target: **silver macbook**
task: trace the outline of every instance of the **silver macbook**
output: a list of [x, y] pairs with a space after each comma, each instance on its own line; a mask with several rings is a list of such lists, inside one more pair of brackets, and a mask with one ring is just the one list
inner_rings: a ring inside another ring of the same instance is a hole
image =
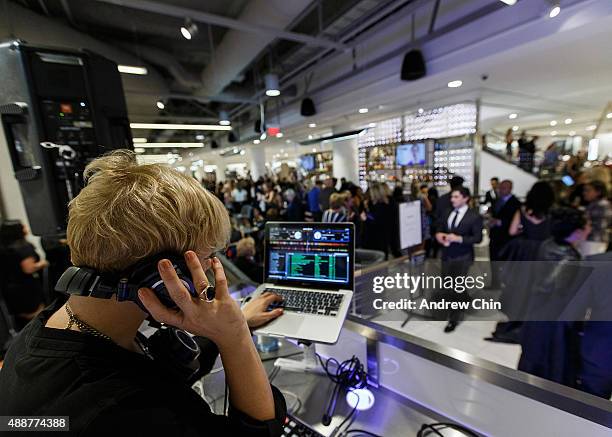
[[354, 255], [354, 227], [352, 223], [319, 223], [267, 222], [265, 230], [265, 248], [264, 283], [254, 292], [253, 298], [267, 291], [281, 295], [284, 299], [280, 307], [284, 308], [285, 314], [254, 332], [258, 334], [291, 338], [331, 344], [337, 341], [353, 295]]

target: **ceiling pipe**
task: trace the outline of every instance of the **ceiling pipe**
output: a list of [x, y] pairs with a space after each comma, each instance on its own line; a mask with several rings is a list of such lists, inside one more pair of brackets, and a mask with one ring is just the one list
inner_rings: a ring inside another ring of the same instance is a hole
[[[428, 4], [429, 0], [398, 0], [391, 1], [379, 8], [371, 15], [360, 22], [351, 24], [344, 35], [339, 40], [345, 44], [356, 45], [381, 28], [392, 24], [409, 14]], [[311, 72], [320, 65], [321, 60], [329, 61], [342, 54], [343, 51], [332, 49], [319, 52], [312, 57], [281, 77], [281, 88], [285, 93], [285, 87], [291, 83], [294, 85], [297, 80], [303, 76]], [[231, 115], [242, 114], [248, 108], [244, 107], [238, 107], [233, 110]], [[251, 98], [258, 99], [263, 95], [264, 91], [260, 90]]]
[[167, 70], [177, 84], [184, 88], [191, 90], [197, 89], [201, 87], [202, 83], [198, 77], [186, 71], [176, 59], [176, 58], [169, 53], [153, 47], [135, 44], [122, 43], [120, 46], [137, 56], [154, 65]]
[[[230, 30], [224, 36], [220, 43], [215, 49], [214, 57], [204, 70], [201, 76], [203, 87], [197, 91], [195, 95], [215, 95], [220, 93], [240, 74], [248, 67], [258, 54], [264, 50], [276, 38], [271, 34], [249, 34], [236, 30]], [[240, 21], [252, 23], [267, 23], [272, 26], [284, 29], [291, 24], [296, 17], [310, 4], [310, 0], [252, 0], [245, 8], [239, 18]]]
[[[257, 37], [265, 35], [271, 40], [278, 38], [294, 41], [309, 45], [333, 48], [345, 48], [342, 44], [323, 38], [284, 30], [285, 26], [279, 26], [274, 21], [274, 17], [285, 10], [300, 5], [302, 10], [310, 1], [295, 0], [287, 1], [272, 0], [268, 1], [254, 0], [245, 8], [251, 9], [251, 3], [258, 3], [260, 8], [263, 7], [262, 11], [257, 20], [250, 20], [242, 15], [236, 19], [188, 8], [145, 0], [96, 0], [105, 3], [151, 12], [183, 19], [187, 16], [196, 22], [206, 23], [239, 31], [253, 34]], [[265, 10], [270, 14], [266, 17]]]

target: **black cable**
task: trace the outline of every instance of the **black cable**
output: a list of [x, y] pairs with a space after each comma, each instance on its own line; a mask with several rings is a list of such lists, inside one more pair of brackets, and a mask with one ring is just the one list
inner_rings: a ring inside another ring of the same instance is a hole
[[357, 408], [358, 402], [357, 403], [349, 415], [341, 423], [338, 427], [339, 431], [341, 428], [348, 419], [348, 423], [346, 424], [345, 431], [346, 431], [351, 427], [355, 420], [358, 414], [358, 412]]
[[[364, 388], [367, 384], [367, 374], [360, 360], [354, 354], [351, 358], [340, 363], [335, 359], [330, 357], [325, 361], [317, 354], [318, 359], [325, 372], [332, 382], [336, 384], [333, 391], [322, 419], [322, 423], [326, 426], [329, 425], [334, 414], [338, 398], [342, 389], [348, 390], [354, 388]], [[342, 427], [354, 414], [353, 410], [344, 420], [341, 424]], [[335, 372], [330, 369], [331, 365], [336, 367]], [[356, 410], [356, 403], [354, 410]]]
[[[417, 434], [417, 437], [421, 437], [425, 435], [425, 430], [430, 429], [436, 434], [441, 437], [445, 437], [443, 435], [434, 425], [430, 424], [423, 424], [421, 428]], [[441, 426], [440, 429], [443, 429], [447, 427]]]
[[450, 428], [457, 431], [462, 432], [467, 435], [471, 437], [480, 437], [479, 435], [467, 428], [461, 425], [452, 423], [433, 423], [429, 424], [422, 424], [421, 428], [417, 434], [417, 437], [422, 437], [426, 436], [425, 431], [429, 429], [430, 430], [443, 437], [443, 436], [438, 430], [438, 428], [442, 429], [446, 428]]
[[354, 430], [350, 430], [346, 431], [346, 435], [359, 433], [362, 434], [369, 436], [376, 437], [383, 437], [365, 430], [355, 429]]

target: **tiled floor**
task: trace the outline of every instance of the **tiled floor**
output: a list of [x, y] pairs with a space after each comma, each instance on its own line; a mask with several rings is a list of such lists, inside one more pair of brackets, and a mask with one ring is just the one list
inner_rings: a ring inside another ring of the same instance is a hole
[[[401, 325], [407, 314], [399, 311], [395, 315], [388, 313], [384, 317], [385, 321], [372, 319], [378, 323], [436, 343], [445, 346], [455, 348], [498, 364], [516, 369], [521, 352], [520, 345], [487, 342], [484, 338], [489, 337], [496, 326], [496, 321], [465, 320], [451, 333], [444, 333], [443, 330], [447, 322], [443, 321], [417, 320], [418, 316], [411, 320], [402, 328]], [[488, 238], [485, 232], [482, 242], [475, 247], [476, 261], [488, 261]]]
[[444, 333], [443, 329], [447, 322], [442, 321], [430, 321], [410, 320], [402, 329], [400, 321], [381, 321], [377, 323], [436, 343], [445, 346], [455, 348], [501, 365], [516, 369], [522, 348], [518, 345], [506, 344], [488, 342], [483, 339], [489, 336], [494, 329], [496, 322], [492, 321], [464, 321], [451, 333]]

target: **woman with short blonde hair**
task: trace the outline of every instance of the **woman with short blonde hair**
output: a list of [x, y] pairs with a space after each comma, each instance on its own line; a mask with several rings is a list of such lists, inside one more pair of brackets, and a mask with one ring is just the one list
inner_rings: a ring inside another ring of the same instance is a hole
[[[110, 435], [118, 430], [129, 432], [136, 427], [141, 435], [256, 436], [280, 436], [287, 411], [281, 393], [270, 385], [249, 330], [281, 314], [282, 310], [265, 311], [278, 296], [270, 295], [254, 300], [242, 311], [230, 295], [221, 262], [212, 254], [227, 243], [230, 228], [228, 214], [219, 200], [193, 180], [168, 167], [156, 164], [138, 165], [133, 152], [121, 151], [93, 160], [85, 170], [86, 185], [70, 204], [67, 236], [74, 264], [80, 268], [70, 279], [70, 298], [58, 300], [28, 324], [9, 349], [0, 376], [0, 415], [68, 416], [70, 431], [79, 435]], [[213, 414], [206, 402], [190, 388], [193, 369], [189, 368], [189, 378], [179, 371], [178, 360], [167, 360], [153, 353], [153, 344], [136, 333], [148, 314], [158, 322], [191, 333], [209, 346], [207, 354], [202, 353], [201, 362], [214, 362], [220, 352], [229, 391], [229, 410], [227, 416]], [[137, 298], [118, 299], [124, 279], [135, 265], [147, 267], [155, 281], [157, 273], [161, 279], [153, 285], [156, 292], [137, 283]], [[184, 255], [185, 275], [190, 275], [195, 290], [188, 291], [188, 283], [180, 279], [173, 263]], [[215, 296], [208, 295], [208, 280], [204, 270], [213, 269], [215, 280]], [[172, 303], [161, 303], [159, 287], [162, 282]], [[104, 293], [91, 295], [99, 280], [105, 284]], [[91, 286], [82, 278], [95, 274], [96, 280]], [[166, 257], [174, 257], [172, 264]]]
[[200, 254], [209, 254], [224, 248], [229, 240], [230, 223], [227, 211], [221, 202], [194, 179], [161, 164], [138, 165], [132, 152], [121, 151], [93, 161], [86, 169], [84, 175], [87, 185], [69, 205], [69, 215], [67, 237], [73, 265], [86, 266], [102, 271], [119, 271], [141, 259], [163, 252], [183, 253], [190, 249]]

